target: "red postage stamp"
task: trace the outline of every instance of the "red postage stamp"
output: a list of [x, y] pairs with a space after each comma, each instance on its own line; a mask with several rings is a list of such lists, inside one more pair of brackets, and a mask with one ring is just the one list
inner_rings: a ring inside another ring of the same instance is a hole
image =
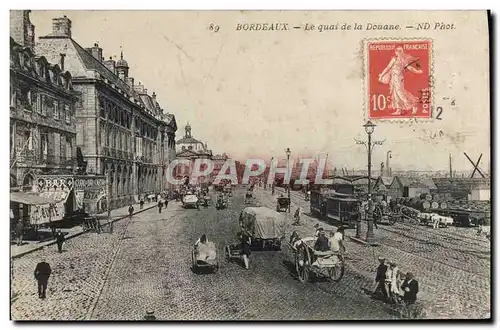
[[431, 90], [432, 40], [379, 40], [367, 42], [367, 99], [368, 119], [384, 119], [431, 118], [432, 95]]

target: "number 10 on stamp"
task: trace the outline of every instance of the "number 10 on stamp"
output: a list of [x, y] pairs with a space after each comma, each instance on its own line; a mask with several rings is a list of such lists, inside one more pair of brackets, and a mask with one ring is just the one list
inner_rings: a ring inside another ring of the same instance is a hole
[[366, 73], [368, 98], [367, 102], [368, 118], [373, 119], [392, 119], [431, 118], [432, 96], [430, 82], [432, 63], [432, 41], [427, 39], [417, 40], [378, 40], [366, 42]]

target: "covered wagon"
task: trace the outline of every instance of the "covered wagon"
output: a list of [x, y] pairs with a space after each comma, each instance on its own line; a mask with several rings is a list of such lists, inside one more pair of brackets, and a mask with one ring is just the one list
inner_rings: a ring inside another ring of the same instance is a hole
[[247, 207], [241, 212], [239, 220], [241, 231], [251, 238], [252, 242], [257, 245], [262, 249], [268, 248], [281, 249], [281, 242], [285, 237], [285, 233], [287, 226], [286, 218], [278, 212], [266, 207]]

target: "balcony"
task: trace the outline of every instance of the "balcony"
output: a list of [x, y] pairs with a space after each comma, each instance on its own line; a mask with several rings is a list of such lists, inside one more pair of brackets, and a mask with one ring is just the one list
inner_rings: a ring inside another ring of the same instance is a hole
[[24, 152], [24, 153], [11, 160], [11, 167], [15, 161], [16, 165], [22, 167], [51, 167], [55, 166], [62, 167], [77, 167], [77, 161], [76, 157], [71, 157], [35, 154], [34, 152]]
[[102, 147], [102, 151], [101, 154], [105, 156], [109, 156], [109, 148], [107, 147]]

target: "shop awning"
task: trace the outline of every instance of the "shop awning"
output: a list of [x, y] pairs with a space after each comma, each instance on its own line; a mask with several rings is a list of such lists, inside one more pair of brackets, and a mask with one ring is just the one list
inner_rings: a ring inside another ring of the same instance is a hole
[[40, 196], [39, 194], [27, 192], [11, 192], [10, 195], [10, 201], [13, 202], [24, 204], [33, 205], [40, 205], [59, 202], [57, 201], [59, 200], [52, 199], [45, 197]]
[[69, 191], [44, 191], [39, 194], [39, 196], [46, 199], [53, 200], [56, 202], [63, 202], [65, 203], [70, 193]]

